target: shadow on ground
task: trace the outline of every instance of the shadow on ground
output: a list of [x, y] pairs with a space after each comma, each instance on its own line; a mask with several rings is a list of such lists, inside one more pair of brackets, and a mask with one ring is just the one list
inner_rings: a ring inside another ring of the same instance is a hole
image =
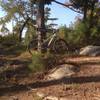
[[28, 89], [28, 87], [35, 88], [35, 89], [38, 88], [46, 87], [54, 85], [63, 84], [61, 83], [68, 84], [77, 83], [78, 84], [79, 83], [80, 84], [94, 82], [100, 82], [100, 75], [96, 76], [91, 76], [83, 77], [85, 76], [81, 77], [83, 76], [79, 77], [75, 77], [67, 78], [62, 78], [58, 80], [54, 80], [39, 82], [35, 82], [30, 84], [22, 85], [15, 85], [11, 87], [0, 88], [0, 96], [4, 95], [8, 93], [16, 91], [16, 92], [27, 91]]
[[[44, 80], [40, 81], [41, 80], [34, 82], [36, 81], [29, 83], [28, 83], [24, 85], [19, 85], [19, 83], [11, 85], [10, 84], [6, 85], [3, 87], [1, 86], [2, 84], [6, 84], [7, 81], [2, 82], [1, 81], [0, 90], [0, 96], [5, 95], [9, 93], [16, 92], [26, 91], [30, 89], [27, 87], [34, 88], [42, 88], [55, 85], [62, 84], [62, 83], [65, 84], [75, 84], [73, 83], [77, 84], [81, 84], [86, 83], [96, 82], [96, 83], [100, 82], [100, 75], [95, 75], [97, 76], [79, 76], [77, 77], [73, 76], [75, 77], [64, 78], [57, 80], [56, 80], [42, 81]], [[24, 76], [25, 77], [29, 78], [30, 81], [30, 77], [26, 76], [28, 75], [28, 70], [26, 66], [27, 66], [28, 62], [21, 61], [17, 60], [11, 60], [9, 61], [4, 61], [4, 63], [7, 62], [11, 62], [10, 65], [17, 64], [15, 65], [20, 65], [22, 66], [15, 68], [17, 69], [5, 71], [1, 73], [0, 72], [0, 76], [7, 74], [6, 75], [6, 76], [8, 79], [12, 77], [17, 74], [17, 76], [23, 80]], [[99, 64], [100, 66], [100, 62], [82, 62], [84, 63], [80, 62], [82, 63], [77, 63], [79, 66], [80, 67], [83, 65], [88, 65], [86, 64], [94, 65], [92, 64], [96, 65], [94, 64], [98, 65]], [[71, 63], [73, 64], [76, 62], [72, 63], [74, 62]], [[71, 64], [70, 62], [69, 64]]]

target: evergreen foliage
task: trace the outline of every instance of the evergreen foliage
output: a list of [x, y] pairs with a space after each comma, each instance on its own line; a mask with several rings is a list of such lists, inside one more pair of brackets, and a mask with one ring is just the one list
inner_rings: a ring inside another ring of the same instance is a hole
[[[7, 23], [11, 23], [12, 21], [13, 25], [12, 26], [13, 30], [13, 34], [18, 34], [19, 38], [19, 42], [20, 41], [22, 40], [23, 30], [27, 30], [25, 31], [26, 33], [25, 37], [26, 36], [28, 36], [24, 39], [29, 41], [31, 41], [27, 39], [32, 39], [33, 35], [37, 33], [35, 31], [33, 25], [36, 24], [36, 17], [37, 11], [37, 7], [35, 3], [36, 1], [37, 0], [28, 0], [30, 1], [22, 0], [8, 0], [6, 1], [0, 1], [0, 5], [2, 9], [5, 13], [5, 15], [1, 18], [0, 19], [0, 24], [2, 27], [2, 33], [7, 33], [9, 32], [9, 28], [8, 30], [6, 26]], [[45, 8], [45, 23], [47, 23], [48, 18], [50, 14], [50, 8], [46, 7]], [[29, 17], [31, 19], [27, 22], [26, 22]], [[34, 3], [33, 1], [34, 1], [35, 1]], [[47, 3], [49, 3], [48, 1]], [[30, 38], [27, 38], [28, 37]]]

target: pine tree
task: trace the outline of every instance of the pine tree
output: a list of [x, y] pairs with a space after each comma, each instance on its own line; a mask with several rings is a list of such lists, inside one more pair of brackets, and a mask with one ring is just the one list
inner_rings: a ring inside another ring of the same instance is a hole
[[[29, 18], [31, 19], [28, 24], [29, 26], [29, 24], [33, 25], [31, 24], [36, 24], [36, 18], [37, 8], [36, 4], [32, 3], [34, 2], [30, 2], [31, 0], [29, 1], [19, 0], [11, 0], [7, 1], [1, 1], [0, 5], [2, 8], [2, 10], [7, 14], [1, 18], [0, 19], [0, 23], [3, 27], [6, 23], [8, 23], [12, 21], [14, 22], [14, 26], [13, 24], [14, 30], [18, 31], [14, 33], [19, 33], [18, 30], [20, 31], [20, 30], [19, 28], [25, 23], [28, 18]], [[49, 16], [50, 12], [49, 14], [48, 12], [51, 10], [49, 8], [45, 8], [46, 9], [46, 13], [49, 15], [46, 14], [46, 16], [44, 17], [48, 17]], [[47, 21], [47, 18], [46, 19]]]
[[83, 20], [86, 20], [87, 18], [87, 14], [90, 9], [91, 13], [91, 18], [93, 13], [94, 8], [96, 5], [97, 2], [98, 4], [98, 0], [69, 0], [73, 5], [72, 4], [72, 9], [76, 9], [74, 10], [79, 11], [82, 13], [83, 13], [84, 17], [83, 15]]

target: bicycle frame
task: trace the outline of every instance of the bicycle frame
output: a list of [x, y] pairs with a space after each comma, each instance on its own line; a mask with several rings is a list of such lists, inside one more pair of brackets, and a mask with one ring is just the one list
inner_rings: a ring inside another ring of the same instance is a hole
[[[43, 48], [51, 48], [55, 40], [58, 39], [57, 33], [58, 32], [54, 30], [53, 32], [52, 30], [52, 35], [49, 36], [45, 39], [43, 39], [42, 44], [41, 44]], [[38, 45], [38, 38], [34, 39], [30, 42], [29, 46], [30, 48], [32, 43], [33, 45], [35, 43], [34, 47], [35, 46]], [[49, 30], [50, 32], [51, 34], [51, 30]]]
[[47, 45], [47, 47], [51, 47], [49, 46], [51, 45], [53, 40], [57, 37], [57, 34], [55, 33], [49, 37], [45, 40], [43, 42], [44, 45], [47, 41], [48, 42]]
[[52, 35], [50, 41], [48, 43], [48, 48], [50, 46], [52, 42], [55, 38], [56, 37], [57, 37], [56, 33]]
[[[66, 42], [63, 39], [60, 39], [60, 37], [57, 35], [57, 31], [54, 31], [52, 32], [53, 34], [47, 37], [46, 39], [43, 39], [41, 46], [42, 46], [42, 49], [47, 49], [47, 50], [50, 50], [51, 52], [53, 51], [54, 52], [57, 53], [58, 52], [59, 53], [65, 52], [67, 49], [66, 49]], [[30, 54], [33, 54], [31, 53], [31, 50], [37, 50], [37, 46], [38, 46], [38, 38], [34, 39], [30, 43], [28, 47], [29, 49]], [[30, 47], [33, 47], [33, 48]], [[34, 44], [34, 43], [36, 43]], [[30, 50], [30, 49], [32, 49]], [[51, 32], [50, 33], [51, 33]], [[34, 48], [35, 47], [35, 48]]]

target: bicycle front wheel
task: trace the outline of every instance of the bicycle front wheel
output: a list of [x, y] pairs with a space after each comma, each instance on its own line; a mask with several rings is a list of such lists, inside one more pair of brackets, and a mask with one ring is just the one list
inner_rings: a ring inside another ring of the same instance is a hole
[[55, 53], [59, 54], [63, 54], [68, 53], [68, 45], [66, 41], [62, 39], [59, 39], [55, 41], [53, 47]]

